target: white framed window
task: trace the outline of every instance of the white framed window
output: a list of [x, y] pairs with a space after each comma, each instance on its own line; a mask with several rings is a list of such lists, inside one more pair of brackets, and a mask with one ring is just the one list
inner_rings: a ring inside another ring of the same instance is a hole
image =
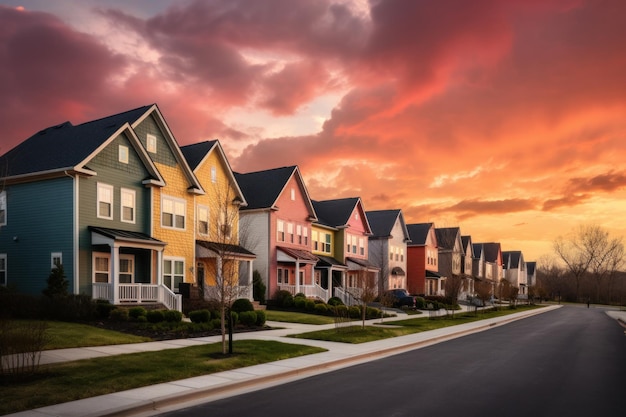
[[283, 276], [283, 270], [280, 268], [278, 268], [277, 271], [277, 282], [278, 284], [282, 284]]
[[351, 250], [353, 254], [357, 254], [357, 237], [353, 235], [349, 238], [351, 238]]
[[318, 236], [318, 232], [316, 231], [312, 231], [313, 250], [317, 251], [319, 248]]
[[146, 139], [146, 147], [148, 152], [155, 153], [157, 152], [157, 140], [156, 136], [151, 134], [147, 134]]
[[0, 191], [0, 226], [2, 225], [6, 225], [7, 223], [7, 204], [6, 191], [2, 191], [1, 193]]
[[110, 273], [110, 254], [102, 253], [94, 253], [92, 265], [93, 265], [93, 283], [109, 283]]
[[280, 242], [284, 242], [285, 240], [285, 232], [284, 223], [282, 220], [278, 220], [277, 223], [277, 240]]
[[290, 243], [294, 243], [294, 224], [292, 223], [288, 223], [287, 226], [287, 232], [289, 240]]
[[212, 166], [211, 169], [211, 181], [212, 183], [216, 183], [217, 181], [217, 170], [215, 166]]
[[296, 229], [297, 241], [298, 244], [303, 244], [302, 226], [300, 225], [296, 225]]
[[209, 209], [207, 206], [199, 205], [197, 207], [197, 233], [204, 235], [209, 235]]
[[163, 227], [185, 230], [186, 210], [186, 201], [184, 200], [162, 195], [161, 208], [161, 223]]
[[121, 201], [120, 216], [122, 222], [131, 223], [135, 223], [135, 217], [136, 209], [135, 205], [136, 201], [135, 196], [136, 196], [135, 191], [130, 189], [122, 188], [121, 191]]
[[324, 237], [325, 241], [323, 243], [323, 251], [327, 253], [331, 253], [331, 235], [328, 233], [324, 233]]
[[99, 218], [111, 220], [113, 219], [113, 215], [114, 189], [112, 185], [101, 183], [97, 183], [97, 217]]
[[164, 284], [173, 291], [178, 292], [180, 283], [184, 282], [184, 278], [185, 264], [184, 259], [180, 258], [164, 258], [163, 276]]
[[6, 286], [7, 284], [8, 277], [7, 272], [7, 254], [0, 254], [0, 286]]
[[119, 283], [134, 283], [134, 256], [126, 254], [120, 254], [119, 265]]
[[304, 244], [307, 246], [308, 246], [308, 229], [307, 227], [303, 227]]
[[62, 252], [52, 252], [51, 255], [51, 269], [56, 269], [58, 264], [61, 265], [63, 264], [62, 256]]
[[360, 238], [358, 239], [359, 247], [359, 251], [360, 255], [364, 256], [365, 254], [365, 247], [364, 238]]
[[129, 160], [129, 150], [127, 146], [123, 145], [119, 145], [118, 150], [118, 158], [119, 162], [126, 164], [128, 164]]
[[292, 201], [295, 201], [295, 189], [293, 188], [291, 188], [290, 193], [290, 197]]

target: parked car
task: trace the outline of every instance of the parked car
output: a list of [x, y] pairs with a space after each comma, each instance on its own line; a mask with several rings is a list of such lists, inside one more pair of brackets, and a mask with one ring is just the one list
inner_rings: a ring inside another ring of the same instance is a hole
[[393, 289], [391, 290], [385, 291], [384, 296], [392, 301], [392, 306], [396, 308], [401, 308], [405, 307], [410, 308], [415, 308], [415, 297], [411, 296], [405, 289]]

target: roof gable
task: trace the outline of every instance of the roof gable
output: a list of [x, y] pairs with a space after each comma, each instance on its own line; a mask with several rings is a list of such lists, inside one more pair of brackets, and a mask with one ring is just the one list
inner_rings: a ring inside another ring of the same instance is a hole
[[337, 228], [345, 228], [349, 227], [353, 214], [357, 211], [365, 233], [372, 234], [371, 228], [359, 197], [348, 198], [319, 201], [312, 201], [316, 213], [318, 218], [318, 223], [327, 226]]
[[437, 237], [438, 247], [445, 250], [464, 250], [461, 246], [460, 235], [460, 228], [456, 227], [451, 227], [449, 228], [436, 228], [435, 231]]
[[407, 225], [407, 228], [411, 242], [410, 245], [426, 245], [428, 240], [431, 229], [433, 229], [434, 225], [433, 223], [421, 223], [417, 224], [411, 224]]
[[402, 240], [406, 241], [410, 240], [408, 232], [401, 209], [393, 209], [389, 210], [370, 211], [366, 212], [367, 219], [372, 230], [373, 238], [391, 238], [394, 227], [399, 224], [403, 232]]

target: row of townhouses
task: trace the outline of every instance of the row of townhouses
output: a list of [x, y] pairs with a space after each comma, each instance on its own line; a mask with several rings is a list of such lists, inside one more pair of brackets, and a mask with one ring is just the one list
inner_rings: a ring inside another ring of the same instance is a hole
[[532, 279], [534, 264], [525, 262], [521, 252], [502, 252], [499, 243], [475, 243], [458, 228], [436, 228], [433, 223], [406, 224], [400, 209], [367, 212], [359, 197], [319, 201], [311, 199], [297, 165], [244, 174], [233, 172], [218, 140], [180, 147], [157, 106], [150, 105], [78, 125], [69, 122], [43, 129], [0, 157], [0, 284], [24, 293], [41, 294], [51, 270], [61, 263], [73, 294], [87, 294], [116, 304], [158, 302], [172, 309], [182, 310], [181, 290], [191, 285], [209, 293], [220, 277], [233, 276], [241, 297], [252, 299], [253, 271], [258, 271], [266, 286], [267, 299], [280, 289], [324, 300], [337, 296], [350, 303], [351, 289], [358, 288], [363, 276], [374, 278], [380, 290], [406, 287], [412, 294], [443, 295], [446, 279], [455, 275], [465, 278], [461, 296], [473, 295], [474, 281], [507, 279], [524, 294]]

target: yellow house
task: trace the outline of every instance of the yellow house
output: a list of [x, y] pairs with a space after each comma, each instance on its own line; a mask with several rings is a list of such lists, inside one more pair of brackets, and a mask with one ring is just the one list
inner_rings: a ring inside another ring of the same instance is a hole
[[237, 182], [219, 141], [213, 140], [182, 147], [181, 149], [189, 165], [205, 190], [205, 194], [195, 196], [195, 221], [194, 230], [195, 252], [195, 283], [202, 291], [204, 298], [229, 303], [238, 298], [253, 299], [252, 288], [252, 263], [256, 256], [241, 245], [241, 241], [249, 237], [249, 231], [240, 229], [239, 218], [239, 208], [246, 205], [245, 198]]
[[151, 210], [152, 214], [150, 228], [152, 237], [167, 243], [162, 256], [162, 265], [156, 265], [157, 270], [161, 268], [159, 275], [162, 279], [162, 283], [172, 291], [178, 293], [180, 282], [191, 283], [195, 282], [195, 197], [205, 195], [204, 190], [185, 159], [180, 148], [157, 106], [152, 104], [147, 111], [132, 124], [133, 129], [160, 173], [165, 183], [164, 187], [151, 187]]

